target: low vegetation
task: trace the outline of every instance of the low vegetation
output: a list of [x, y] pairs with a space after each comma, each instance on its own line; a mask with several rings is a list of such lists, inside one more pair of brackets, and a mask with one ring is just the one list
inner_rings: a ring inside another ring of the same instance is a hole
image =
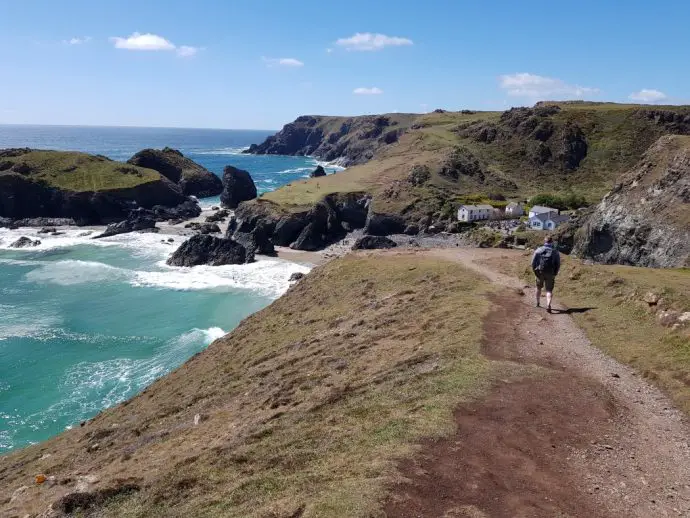
[[100, 191], [131, 188], [146, 183], [161, 180], [161, 175], [155, 171], [111, 160], [105, 157], [91, 155], [78, 152], [48, 151], [33, 150], [16, 156], [0, 156], [0, 175], [4, 172], [15, 172], [57, 188], [73, 192]]

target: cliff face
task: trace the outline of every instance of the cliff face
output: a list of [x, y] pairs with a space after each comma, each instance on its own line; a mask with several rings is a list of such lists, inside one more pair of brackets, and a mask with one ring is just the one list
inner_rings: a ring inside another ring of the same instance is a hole
[[659, 139], [646, 153], [638, 165], [626, 175], [602, 201], [577, 235], [574, 253], [602, 262], [654, 267], [690, 267], [690, 136], [666, 136]]
[[179, 187], [155, 171], [113, 161], [106, 158], [79, 153], [22, 149], [0, 150], [0, 217], [14, 219], [46, 217], [51, 218], [70, 218], [81, 224], [96, 224], [113, 222], [126, 218], [130, 211], [138, 207], [150, 208], [157, 206], [175, 207], [186, 200]]
[[336, 161], [343, 166], [350, 166], [364, 163], [372, 158], [378, 149], [397, 142], [398, 138], [409, 129], [416, 116], [411, 114], [390, 114], [386, 115], [351, 117], [303, 116], [284, 126], [282, 130], [275, 135], [268, 137], [264, 143], [251, 146], [246, 152], [252, 154], [272, 154], [313, 156], [326, 161]]

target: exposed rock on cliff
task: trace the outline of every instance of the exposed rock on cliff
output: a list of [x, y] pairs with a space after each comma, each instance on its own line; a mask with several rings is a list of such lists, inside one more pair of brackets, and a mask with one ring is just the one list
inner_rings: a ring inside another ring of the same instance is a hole
[[234, 209], [243, 201], [251, 200], [257, 197], [257, 190], [253, 180], [248, 172], [229, 165], [224, 168], [223, 181], [223, 189], [220, 196], [221, 204], [225, 207]]
[[155, 170], [180, 187], [184, 195], [193, 195], [199, 197], [218, 196], [224, 188], [220, 178], [200, 165], [183, 155], [180, 151], [166, 147], [162, 150], [152, 149], [145, 149], [137, 153], [127, 161], [131, 164]]
[[199, 265], [209, 265], [216, 266], [230, 264], [242, 264], [253, 261], [253, 255], [249, 253], [241, 244], [229, 239], [225, 239], [203, 234], [197, 234], [186, 241], [176, 250], [168, 260], [167, 264], [174, 266], [180, 266], [189, 267]]
[[139, 207], [150, 208], [156, 206], [175, 207], [186, 200], [179, 187], [156, 171], [110, 160], [104, 157], [73, 152], [45, 151], [25, 149], [0, 150], [0, 216], [13, 219], [36, 218], [71, 218], [78, 224], [101, 224], [125, 219], [132, 210]]
[[690, 137], [678, 136], [667, 136], [661, 138], [650, 148], [636, 167], [626, 175], [602, 201], [577, 236], [574, 253], [605, 263], [615, 263], [654, 267], [677, 267], [690, 266]]
[[417, 116], [412, 114], [390, 114], [373, 116], [349, 117], [303, 116], [284, 126], [280, 132], [266, 139], [265, 143], [252, 145], [246, 152], [253, 154], [273, 154], [314, 156], [327, 161], [337, 161], [340, 165], [349, 166], [363, 163], [371, 159], [378, 149], [397, 142], [398, 138], [407, 131]]

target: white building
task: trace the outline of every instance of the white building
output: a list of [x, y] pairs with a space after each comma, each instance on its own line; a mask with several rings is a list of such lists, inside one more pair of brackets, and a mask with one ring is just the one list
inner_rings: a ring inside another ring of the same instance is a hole
[[535, 230], [552, 230], [556, 228], [561, 224], [569, 220], [568, 216], [558, 214], [557, 212], [548, 212], [544, 213], [539, 213], [529, 218], [529, 228]]
[[461, 205], [458, 211], [458, 220], [460, 221], [467, 222], [483, 220], [487, 220], [491, 218], [493, 211], [493, 207], [489, 205]]
[[538, 214], [551, 213], [559, 214], [559, 210], [554, 208], [543, 206], [534, 206], [530, 208], [528, 215], [530, 219]]
[[524, 214], [524, 210], [521, 204], [514, 202], [512, 202], [507, 205], [505, 209], [505, 213], [506, 217], [514, 218], [518, 218]]

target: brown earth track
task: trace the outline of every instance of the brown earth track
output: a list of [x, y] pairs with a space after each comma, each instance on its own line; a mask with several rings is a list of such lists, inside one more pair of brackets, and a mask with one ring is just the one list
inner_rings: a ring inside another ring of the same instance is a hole
[[690, 516], [690, 437], [687, 422], [658, 390], [650, 386], [631, 369], [621, 365], [592, 347], [567, 314], [548, 315], [532, 307], [533, 293], [522, 297], [520, 281], [488, 269], [484, 259], [501, 252], [473, 250], [419, 251], [419, 253], [457, 260], [484, 274], [503, 289], [494, 298], [494, 307], [484, 326], [483, 353], [492, 359], [521, 363], [532, 374], [501, 381], [486, 399], [455, 409], [456, 432], [452, 437], [422, 443], [419, 455], [399, 464], [400, 479], [393, 485], [384, 509], [387, 518], [404, 517], [481, 518], [544, 517], [580, 518]]

